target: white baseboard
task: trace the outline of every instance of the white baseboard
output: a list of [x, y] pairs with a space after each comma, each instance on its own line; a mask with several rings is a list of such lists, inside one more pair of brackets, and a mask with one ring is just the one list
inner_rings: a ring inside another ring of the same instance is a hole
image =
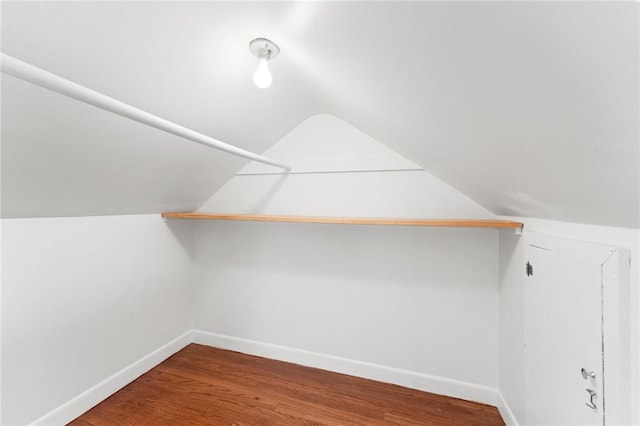
[[393, 384], [428, 392], [482, 403], [494, 406], [501, 402], [498, 390], [490, 387], [470, 383], [436, 376], [334, 356], [266, 343], [217, 334], [201, 331], [193, 330], [193, 342], [200, 344], [288, 362]]
[[501, 392], [498, 391], [498, 402], [497, 407], [506, 425], [507, 426], [519, 426], [519, 425], [514, 415], [505, 399]]
[[192, 342], [192, 331], [189, 331], [180, 336], [111, 376], [52, 411], [33, 422], [30, 426], [43, 426], [64, 425], [73, 420], [157, 365]]

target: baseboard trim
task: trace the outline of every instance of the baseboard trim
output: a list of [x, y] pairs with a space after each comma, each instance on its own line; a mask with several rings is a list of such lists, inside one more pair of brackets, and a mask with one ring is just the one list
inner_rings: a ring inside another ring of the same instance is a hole
[[30, 426], [38, 426], [65, 425], [93, 407], [165, 360], [191, 343], [193, 332], [190, 330], [106, 379], [33, 422]]
[[475, 384], [371, 363], [272, 344], [202, 331], [193, 330], [193, 342], [200, 344], [288, 362], [393, 384], [428, 392], [482, 403], [494, 406], [501, 402], [498, 390], [490, 387]]
[[501, 392], [498, 391], [498, 402], [497, 406], [498, 410], [504, 421], [506, 426], [520, 426], [516, 419], [513, 413]]

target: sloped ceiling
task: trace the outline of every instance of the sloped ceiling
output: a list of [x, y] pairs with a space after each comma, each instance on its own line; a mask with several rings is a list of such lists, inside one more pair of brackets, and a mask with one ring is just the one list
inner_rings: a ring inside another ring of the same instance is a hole
[[[36, 2], [22, 3], [2, 2], [2, 52], [220, 140], [261, 154], [309, 116], [321, 113], [336, 115], [429, 171], [495, 213], [628, 227], [639, 227], [638, 3], [608, 2], [150, 2]], [[55, 216], [142, 213], [196, 209], [247, 162], [145, 127], [2, 75], [2, 208], [4, 217]], [[259, 36], [272, 38], [283, 51], [271, 65], [275, 81], [269, 90], [255, 89], [250, 78], [257, 63], [248, 50], [248, 41]]]

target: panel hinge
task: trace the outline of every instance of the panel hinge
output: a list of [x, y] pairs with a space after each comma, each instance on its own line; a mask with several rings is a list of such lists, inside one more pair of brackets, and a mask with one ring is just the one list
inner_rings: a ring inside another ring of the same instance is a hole
[[527, 262], [526, 267], [526, 272], [527, 276], [532, 276], [533, 274], [533, 267], [530, 262]]

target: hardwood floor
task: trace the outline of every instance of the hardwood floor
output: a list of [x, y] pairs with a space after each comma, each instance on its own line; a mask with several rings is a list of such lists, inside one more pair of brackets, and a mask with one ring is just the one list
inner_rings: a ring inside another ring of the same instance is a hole
[[72, 422], [72, 426], [130, 425], [332, 425], [384, 425], [483, 426], [505, 425], [494, 407], [417, 391], [402, 387], [204, 346], [191, 344]]

